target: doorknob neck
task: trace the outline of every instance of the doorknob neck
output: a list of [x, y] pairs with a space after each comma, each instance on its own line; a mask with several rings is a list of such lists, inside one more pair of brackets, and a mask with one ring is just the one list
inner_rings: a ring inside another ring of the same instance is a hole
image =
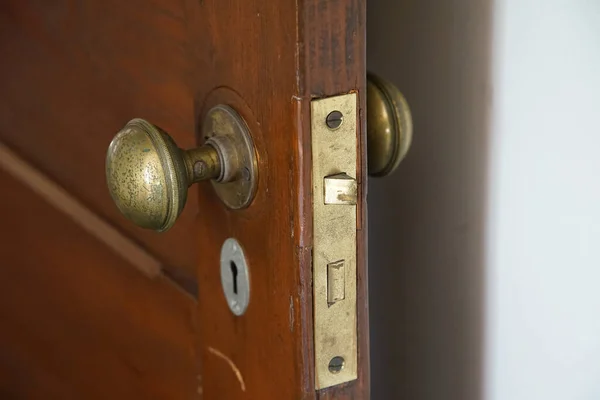
[[183, 156], [186, 167], [189, 185], [200, 182], [205, 180], [216, 179], [220, 177], [222, 169], [219, 153], [216, 148], [209, 144], [185, 151]]

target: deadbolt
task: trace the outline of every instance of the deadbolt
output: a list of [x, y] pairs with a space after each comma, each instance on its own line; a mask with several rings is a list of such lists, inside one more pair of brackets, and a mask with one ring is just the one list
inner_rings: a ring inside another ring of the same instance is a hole
[[179, 149], [172, 138], [160, 128], [142, 119], [133, 119], [119, 131], [110, 144], [106, 159], [106, 174], [109, 191], [119, 210], [130, 220], [141, 227], [158, 231], [165, 231], [172, 227], [185, 205], [188, 187], [194, 183], [205, 180], [211, 180], [218, 196], [229, 208], [236, 209], [247, 207], [253, 200], [257, 185], [257, 166], [254, 146], [247, 127], [242, 118], [231, 107], [220, 105], [211, 109], [206, 116], [202, 129], [206, 140], [203, 146], [188, 150]]
[[409, 150], [412, 139], [413, 127], [410, 109], [405, 98], [395, 85], [369, 72], [367, 83], [367, 140], [368, 162], [368, 172], [370, 176], [379, 177], [388, 175], [396, 169]]

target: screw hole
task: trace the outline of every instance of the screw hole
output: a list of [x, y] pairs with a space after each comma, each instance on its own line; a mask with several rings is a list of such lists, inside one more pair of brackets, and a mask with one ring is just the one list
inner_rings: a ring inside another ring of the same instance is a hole
[[242, 176], [243, 180], [248, 181], [250, 181], [250, 170], [246, 167], [244, 167], [242, 171]]
[[238, 285], [237, 280], [238, 272], [238, 268], [235, 262], [234, 261], [230, 261], [230, 268], [232, 273], [233, 279], [233, 291], [236, 296], [238, 293]]
[[345, 362], [344, 358], [339, 356], [335, 356], [337, 357], [333, 357], [329, 363], [329, 364], [328, 368], [331, 373], [336, 374], [338, 373], [344, 368]]
[[326, 124], [330, 129], [334, 130], [338, 128], [339, 128], [343, 121], [343, 115], [340, 111], [336, 110], [329, 113], [326, 118]]

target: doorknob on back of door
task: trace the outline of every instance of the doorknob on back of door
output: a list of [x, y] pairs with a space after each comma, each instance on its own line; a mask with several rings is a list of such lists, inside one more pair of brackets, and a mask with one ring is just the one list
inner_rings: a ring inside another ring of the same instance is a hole
[[367, 83], [367, 136], [368, 170], [369, 176], [380, 177], [388, 175], [394, 171], [407, 153], [411, 145], [413, 129], [411, 113], [407, 102], [401, 92], [391, 83], [369, 72]]
[[172, 227], [185, 205], [188, 188], [191, 184], [205, 180], [211, 180], [217, 194], [228, 207], [235, 209], [244, 208], [252, 202], [257, 186], [257, 167], [255, 149], [247, 127], [242, 118], [231, 107], [219, 105], [209, 111], [202, 127], [206, 142], [198, 148], [187, 150], [180, 149], [169, 135], [158, 127], [142, 119], [134, 119], [127, 123], [112, 140], [106, 156], [106, 174], [109, 191], [119, 210], [130, 220], [141, 227], [158, 231], [165, 231]]

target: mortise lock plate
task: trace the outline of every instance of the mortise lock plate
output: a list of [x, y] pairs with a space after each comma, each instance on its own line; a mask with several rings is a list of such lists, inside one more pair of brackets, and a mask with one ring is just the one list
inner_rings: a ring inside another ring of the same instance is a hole
[[[357, 214], [358, 187], [357, 180], [358, 161], [357, 93], [313, 100], [311, 106], [313, 209], [313, 275], [315, 382], [316, 389], [322, 389], [357, 379], [358, 370], [357, 359]], [[385, 176], [394, 171], [409, 149], [412, 138], [412, 118], [408, 104], [399, 90], [391, 83], [373, 74], [368, 74], [367, 93], [367, 141], [369, 176]]]
[[357, 379], [356, 257], [357, 251], [356, 228], [357, 180], [357, 97], [356, 92], [344, 95], [311, 101], [313, 209], [313, 275], [315, 382], [316, 389], [321, 389]]

